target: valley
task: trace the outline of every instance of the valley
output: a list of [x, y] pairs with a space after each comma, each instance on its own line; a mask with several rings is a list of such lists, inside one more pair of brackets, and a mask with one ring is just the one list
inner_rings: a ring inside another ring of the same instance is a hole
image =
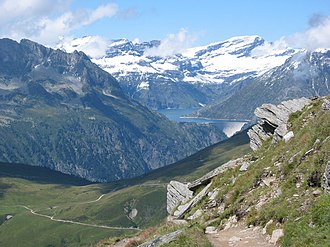
[[[175, 164], [158, 169], [142, 177], [105, 184], [93, 183], [49, 170], [44, 168], [2, 163], [0, 167], [0, 240], [1, 246], [15, 246], [24, 241], [25, 246], [83, 246], [94, 245], [101, 239], [132, 236], [143, 229], [160, 224], [166, 218], [166, 184], [173, 179], [188, 180], [196, 178], [232, 158], [237, 157], [249, 151], [247, 133], [242, 133], [229, 140], [215, 145], [193, 155]], [[129, 215], [133, 209], [137, 209], [137, 215], [129, 219]], [[14, 216], [9, 220], [4, 220], [8, 214]]]

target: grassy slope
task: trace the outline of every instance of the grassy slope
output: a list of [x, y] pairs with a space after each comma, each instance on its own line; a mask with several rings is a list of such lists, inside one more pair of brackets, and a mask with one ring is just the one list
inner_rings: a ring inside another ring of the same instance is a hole
[[[245, 221], [247, 225], [259, 225], [263, 227], [271, 220], [275, 221], [268, 225], [267, 231], [270, 235], [274, 229], [283, 228], [285, 236], [281, 240], [281, 246], [330, 246], [330, 195], [324, 192], [322, 188], [322, 177], [327, 163], [330, 159], [330, 111], [321, 111], [321, 100], [316, 100], [311, 107], [301, 112], [297, 112], [290, 117], [291, 129], [295, 135], [288, 143], [281, 141], [277, 144], [272, 144], [270, 139], [258, 151], [247, 156], [251, 159], [258, 158], [250, 167], [247, 172], [240, 172], [239, 168], [230, 170], [213, 180], [213, 188], [219, 188], [220, 192], [217, 199], [226, 205], [225, 211], [219, 214], [217, 207], [211, 210], [197, 223], [203, 226], [208, 221], [217, 227], [223, 227], [229, 216], [236, 215], [240, 219]], [[275, 178], [271, 186], [262, 186], [262, 179]], [[196, 206], [193, 212], [208, 202], [206, 198], [202, 203]], [[184, 241], [189, 241], [190, 238], [194, 239], [194, 235], [187, 234]], [[318, 196], [312, 195], [317, 189], [322, 193]], [[260, 209], [256, 210], [256, 204], [264, 202]], [[310, 183], [312, 177], [318, 182]], [[175, 241], [169, 246], [177, 246]]]
[[[143, 228], [159, 224], [166, 215], [166, 183], [173, 179], [184, 181], [196, 178], [217, 166], [231, 159], [242, 155], [248, 152], [247, 137], [245, 133], [241, 133], [233, 138], [208, 148], [178, 163], [154, 171], [142, 177], [106, 184], [90, 184], [83, 180], [47, 170], [43, 168], [8, 164], [0, 164], [0, 246], [19, 246], [23, 241], [25, 246], [89, 246], [104, 238], [134, 235], [135, 230], [125, 230], [105, 229], [51, 221], [50, 219], [33, 215], [21, 205], [27, 206], [39, 213], [55, 217], [55, 219], [64, 219], [91, 224], [126, 227], [138, 227]], [[127, 217], [128, 212], [134, 208], [138, 210], [137, 216], [132, 220]], [[15, 216], [10, 220], [4, 221], [5, 216], [9, 214]], [[99, 201], [88, 203], [99, 198], [103, 193], [104, 195]]]

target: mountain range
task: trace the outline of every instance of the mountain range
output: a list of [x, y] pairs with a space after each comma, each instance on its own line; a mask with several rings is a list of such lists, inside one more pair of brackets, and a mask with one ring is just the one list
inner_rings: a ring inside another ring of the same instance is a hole
[[[164, 54], [161, 41], [154, 40], [149, 42], [135, 43], [126, 39], [112, 40], [108, 42], [105, 54], [91, 57], [92, 61], [111, 74], [117, 79], [124, 91], [132, 98], [152, 109], [205, 107], [193, 115], [204, 118], [233, 119], [251, 119], [255, 108], [263, 103], [278, 103], [284, 100], [305, 96], [306, 97], [327, 95], [329, 91], [328, 83], [329, 65], [328, 61], [329, 55], [328, 50], [307, 51], [303, 49], [295, 49], [269, 42], [258, 36], [240, 36], [203, 46], [191, 48], [184, 51], [171, 54]], [[86, 48], [95, 42], [95, 37], [87, 36], [59, 44], [58, 47], [69, 52]]]
[[93, 181], [108, 181], [132, 177], [144, 174], [149, 171], [172, 163], [198, 150], [224, 139], [225, 135], [215, 127], [209, 125], [185, 124], [173, 123], [160, 114], [151, 111], [137, 102], [126, 96], [115, 79], [109, 74], [90, 61], [84, 53], [76, 51], [70, 54], [49, 48], [28, 40], [23, 40], [19, 43], [9, 39], [0, 39], [0, 160], [4, 162], [19, 163], [46, 167]]
[[210, 118], [228, 118], [249, 119], [253, 118], [253, 113], [255, 108], [264, 103], [274, 103], [278, 104], [282, 101], [302, 97], [307, 97], [324, 96], [330, 94], [330, 50], [321, 50], [311, 51], [301, 50], [291, 57], [287, 59], [283, 65], [274, 68], [255, 78], [245, 87], [227, 99], [221, 99], [211, 105], [204, 108], [195, 113], [195, 115]]
[[[143, 104], [154, 109], [200, 107], [237, 90], [245, 84], [246, 80], [253, 78], [274, 67], [283, 64], [288, 57], [297, 52], [292, 49], [281, 49], [273, 50], [269, 53], [258, 52], [258, 48], [270, 45], [265, 40], [258, 36], [243, 36], [232, 38], [228, 40], [211, 44], [206, 46], [191, 48], [184, 52], [164, 55], [160, 52], [161, 42], [156, 40], [142, 43], [134, 43], [126, 39], [113, 40], [109, 42], [105, 56], [91, 57], [93, 61], [116, 78], [126, 93]], [[82, 50], [95, 42], [95, 37], [88, 36], [59, 44], [58, 47], [68, 52], [76, 50]]]

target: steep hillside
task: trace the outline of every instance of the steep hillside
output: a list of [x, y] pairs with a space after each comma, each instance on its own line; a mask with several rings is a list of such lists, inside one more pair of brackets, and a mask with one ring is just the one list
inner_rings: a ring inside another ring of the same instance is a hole
[[[153, 109], [176, 108], [190, 108], [207, 104], [218, 98], [224, 99], [247, 84], [249, 80], [276, 66], [281, 65], [297, 51], [287, 48], [265, 49], [271, 44], [258, 36], [239, 36], [227, 40], [189, 49], [185, 52], [173, 54], [166, 51], [160, 41], [154, 41], [139, 43], [134, 43], [126, 39], [109, 41], [106, 53], [97, 57], [91, 57], [93, 61], [116, 78], [126, 93], [143, 104]], [[59, 44], [59, 48], [71, 52], [75, 50], [85, 50], [91, 44], [97, 42], [95, 37], [89, 36]]]
[[[170, 222], [152, 233], [165, 236], [154, 240], [160, 242], [167, 243], [166, 246], [297, 246], [329, 246], [330, 227], [329, 223], [330, 211], [330, 153], [330, 97], [315, 99], [301, 110], [292, 108], [292, 113], [289, 118], [285, 120], [288, 128], [287, 135], [279, 139], [275, 134], [281, 129], [280, 125], [275, 125], [275, 129], [263, 128], [268, 137], [256, 151], [235, 160], [230, 161], [198, 179], [188, 183], [181, 183], [173, 181], [168, 185], [168, 206], [177, 199], [177, 206], [169, 210], [173, 216], [169, 218]], [[148, 235], [141, 235], [139, 241], [155, 237]], [[260, 122], [261, 126], [269, 126], [265, 118]], [[281, 116], [280, 110], [267, 115]], [[270, 104], [268, 109], [274, 109]], [[163, 234], [173, 232], [169, 235]]]
[[74, 175], [94, 181], [109, 181], [141, 175], [152, 170], [175, 162], [205, 147], [224, 139], [225, 135], [217, 129], [207, 125], [197, 125], [187, 126], [171, 122], [159, 114], [152, 112], [138, 103], [128, 98], [123, 92], [115, 79], [96, 65], [82, 52], [76, 52], [69, 54], [59, 50], [50, 49], [28, 40], [23, 40], [19, 43], [8, 39], [0, 39], [0, 161], [48, 167], [55, 170]]
[[255, 78], [245, 87], [227, 99], [201, 109], [196, 115], [202, 117], [236, 119], [252, 119], [254, 109], [264, 103], [279, 103], [284, 100], [292, 99], [302, 97], [322, 96], [330, 94], [330, 50], [320, 50], [315, 52], [302, 51], [296, 54], [285, 62], [284, 64], [271, 70], [260, 76]]

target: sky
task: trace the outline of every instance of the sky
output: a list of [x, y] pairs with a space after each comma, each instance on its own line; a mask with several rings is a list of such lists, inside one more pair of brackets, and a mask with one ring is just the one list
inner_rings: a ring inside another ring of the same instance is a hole
[[48, 46], [54, 46], [59, 40], [76, 38], [88, 35], [94, 35], [107, 40], [112, 39], [125, 38], [139, 42], [157, 39], [165, 42], [180, 43], [182, 47], [189, 47], [203, 45], [227, 39], [234, 36], [249, 35], [258, 35], [269, 41], [276, 43], [285, 42], [294, 47], [300, 47], [313, 49], [317, 47], [330, 48], [330, 1], [326, 0], [177, 0], [116, 0], [112, 1], [102, 0], [22, 0], [18, 1], [6, 0], [0, 0], [0, 37], [6, 37], [18, 40], [27, 38]]

